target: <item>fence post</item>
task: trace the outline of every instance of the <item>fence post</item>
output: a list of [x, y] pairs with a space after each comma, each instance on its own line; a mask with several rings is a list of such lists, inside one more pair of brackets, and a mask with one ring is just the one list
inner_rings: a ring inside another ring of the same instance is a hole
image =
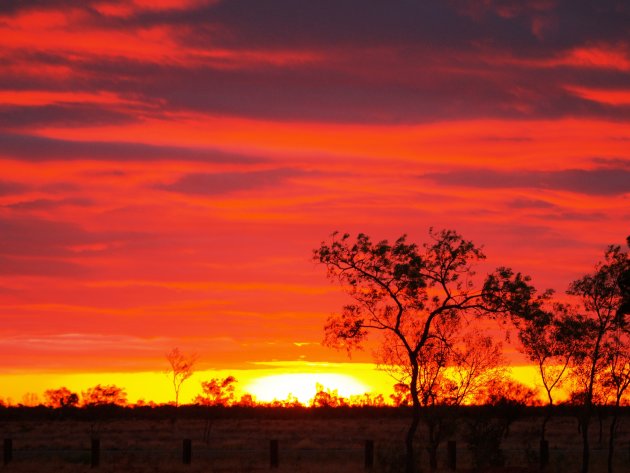
[[3, 454], [3, 463], [5, 466], [12, 461], [13, 455], [13, 450], [12, 439], [10, 438], [6, 438], [4, 439]]
[[371, 469], [373, 468], [374, 460], [374, 444], [373, 440], [366, 440], [365, 443], [365, 469]]
[[98, 438], [92, 438], [91, 443], [91, 467], [94, 468], [99, 466], [100, 464], [100, 439]]
[[549, 462], [549, 448], [548, 441], [546, 440], [541, 440], [540, 443], [540, 466], [541, 470], [548, 466]]
[[448, 469], [454, 471], [456, 470], [456, 441], [452, 440], [447, 442], [447, 455]]
[[278, 468], [279, 464], [278, 444], [278, 440], [276, 439], [272, 439], [274, 440], [270, 440], [270, 468]]
[[182, 461], [183, 459], [183, 464], [188, 465], [192, 464], [191, 463], [192, 453], [192, 444], [191, 439], [184, 439], [183, 442], [183, 454]]

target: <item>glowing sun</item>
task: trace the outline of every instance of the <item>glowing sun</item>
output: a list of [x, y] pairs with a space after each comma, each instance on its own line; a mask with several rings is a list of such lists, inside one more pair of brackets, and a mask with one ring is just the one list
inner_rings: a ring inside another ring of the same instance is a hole
[[266, 376], [255, 379], [245, 387], [245, 391], [251, 393], [258, 401], [267, 402], [276, 400], [285, 400], [290, 395], [296, 397], [301, 403], [305, 404], [315, 396], [318, 383], [328, 390], [337, 390], [340, 397], [346, 397], [363, 394], [370, 389], [353, 377], [348, 375], [337, 374], [293, 373]]

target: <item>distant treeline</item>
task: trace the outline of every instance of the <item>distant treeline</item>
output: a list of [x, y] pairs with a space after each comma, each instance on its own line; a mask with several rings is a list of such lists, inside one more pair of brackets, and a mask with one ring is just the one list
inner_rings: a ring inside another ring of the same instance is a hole
[[[282, 407], [258, 406], [211, 406], [187, 405], [176, 407], [172, 405], [146, 406], [121, 406], [110, 404], [94, 406], [53, 408], [41, 405], [32, 407], [24, 406], [0, 406], [0, 421], [41, 420], [70, 420], [85, 421], [127, 419], [132, 420], [167, 420], [175, 418], [254, 419], [314, 419], [371, 418], [375, 417], [388, 418], [408, 418], [411, 406], [350, 406], [309, 408], [304, 406]], [[516, 404], [502, 405], [468, 406], [437, 406], [426, 409], [438, 412], [440, 416], [461, 419], [482, 417], [504, 419], [508, 424], [520, 419], [543, 417], [547, 409], [543, 406], [528, 406]], [[560, 417], [578, 417], [580, 413], [580, 406], [570, 405], [558, 405], [555, 414]], [[608, 418], [615, 406], [600, 406], [596, 413], [603, 419]], [[619, 408], [621, 416], [630, 418], [630, 405]]]

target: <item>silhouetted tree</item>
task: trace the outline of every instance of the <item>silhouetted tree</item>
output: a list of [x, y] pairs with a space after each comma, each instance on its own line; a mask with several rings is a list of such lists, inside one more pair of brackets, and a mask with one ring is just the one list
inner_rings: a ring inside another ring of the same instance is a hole
[[587, 473], [589, 469], [590, 452], [589, 439], [589, 428], [595, 404], [595, 397], [605, 377], [607, 365], [611, 359], [611, 350], [615, 350], [614, 335], [626, 326], [624, 314], [620, 309], [625, 301], [624, 287], [620, 284], [630, 269], [630, 261], [626, 252], [622, 251], [620, 246], [612, 245], [606, 250], [603, 261], [597, 263], [594, 272], [572, 282], [567, 292], [580, 299], [582, 312], [580, 320], [581, 328], [581, 336], [575, 341], [578, 346], [575, 358], [576, 362], [573, 371], [582, 403], [582, 412], [580, 418], [580, 425], [583, 445], [582, 472]]
[[353, 243], [349, 234], [333, 234], [331, 243], [322, 243], [314, 252], [314, 260], [325, 265], [330, 278], [338, 281], [356, 303], [344, 306], [341, 314], [330, 317], [325, 326], [325, 344], [350, 351], [361, 345], [371, 330], [389, 334], [384, 343], [394, 340], [406, 357], [404, 361], [409, 368], [409, 384], [412, 403], [412, 420], [405, 439], [407, 473], [413, 473], [415, 469], [414, 448], [414, 437], [421, 418], [421, 403], [418, 387], [422, 351], [426, 345], [440, 336], [435, 329], [439, 322], [447, 323], [470, 314], [478, 316], [492, 314], [530, 311], [536, 291], [528, 283], [528, 279], [505, 268], [500, 268], [480, 287], [475, 287], [473, 265], [485, 257], [481, 249], [452, 230], [430, 231], [431, 243], [421, 246], [407, 242], [404, 235], [391, 245], [386, 239], [374, 244], [366, 234], [359, 234]]
[[186, 355], [180, 351], [178, 347], [176, 347], [166, 354], [166, 357], [170, 365], [170, 369], [167, 370], [167, 374], [172, 378], [172, 382], [175, 395], [175, 406], [179, 406], [179, 397], [182, 384], [194, 374], [194, 367], [197, 357], [195, 354], [191, 355]]
[[[620, 271], [618, 282], [621, 300], [617, 315], [617, 321], [616, 328], [609, 342], [607, 365], [607, 370], [603, 378], [603, 383], [611, 392], [614, 404], [612, 417], [609, 429], [608, 462], [608, 472], [613, 473], [613, 462], [620, 407], [622, 399], [630, 386], [630, 328], [624, 316], [630, 315], [630, 263]], [[626, 241], [630, 248], [630, 235]]]
[[309, 404], [312, 407], [339, 407], [347, 405], [347, 400], [339, 395], [337, 390], [326, 389], [322, 384], [316, 383], [316, 393], [312, 399]]
[[257, 404], [255, 399], [252, 394], [248, 393], [244, 393], [240, 398], [236, 405], [244, 407], [253, 407]]
[[116, 405], [123, 406], [127, 404], [127, 395], [124, 389], [113, 385], [101, 385], [99, 384], [82, 392], [83, 405], [87, 406], [110, 405]]
[[64, 387], [59, 387], [61, 388], [47, 390], [44, 392], [45, 404], [51, 407], [56, 408], [62, 408], [79, 405], [79, 398], [78, 394], [71, 392], [68, 388]]
[[[619, 275], [618, 284], [621, 296], [621, 302], [619, 307], [617, 316], [622, 320], [622, 325], [626, 324], [625, 317], [626, 315], [630, 315], [630, 268], [625, 268], [625, 270], [622, 270]], [[630, 235], [626, 239], [628, 247], [630, 247]]]
[[412, 403], [410, 390], [408, 384], [400, 382], [393, 385], [394, 393], [389, 396], [395, 406], [408, 406]]
[[36, 406], [40, 404], [38, 393], [28, 392], [22, 396], [22, 400], [21, 405], [23, 406], [32, 407]]
[[233, 376], [229, 376], [223, 379], [217, 378], [213, 378], [208, 381], [201, 382], [202, 391], [202, 395], [198, 395], [194, 400], [194, 403], [207, 406], [226, 406], [231, 405], [234, 401], [234, 397], [235, 385], [237, 381]]
[[609, 429], [608, 462], [608, 472], [613, 473], [613, 463], [616, 437], [621, 403], [624, 396], [630, 386], [630, 332], [624, 327], [617, 327], [615, 331], [607, 342], [608, 345], [605, 350], [607, 354], [606, 365], [605, 371], [602, 377], [603, 388], [608, 390], [613, 403], [612, 417]]
[[[515, 318], [514, 322], [518, 330], [518, 335], [521, 345], [521, 350], [536, 367], [547, 398], [547, 409], [541, 425], [541, 440], [545, 440], [547, 424], [553, 415], [554, 402], [553, 391], [561, 386], [567, 375], [569, 366], [579, 346], [574, 342], [583, 336], [580, 322], [572, 312], [570, 307], [555, 302], [548, 311], [543, 308], [533, 316], [526, 318]], [[549, 298], [551, 293], [546, 293]]]
[[[437, 454], [440, 444], [448, 437], [455, 433], [455, 408], [473, 399], [489, 385], [504, 377], [503, 360], [500, 344], [495, 343], [491, 337], [482, 335], [461, 318], [444, 321], [437, 320], [435, 324], [435, 337], [429, 340], [418, 353], [418, 365], [417, 390], [422, 408], [421, 417], [428, 429], [427, 449], [431, 469], [437, 469]], [[411, 374], [409, 365], [405, 363], [405, 351], [392, 335], [386, 335], [387, 340], [382, 346], [378, 356], [379, 366], [400, 382], [399, 385], [409, 385]]]
[[304, 407], [304, 405], [296, 396], [291, 393], [288, 393], [287, 398], [283, 400], [273, 399], [272, 401], [265, 403], [260, 403], [258, 404], [266, 407], [277, 408], [293, 408]]
[[381, 407], [385, 405], [385, 400], [383, 394], [374, 394], [366, 392], [360, 395], [351, 395], [349, 401], [349, 405], [353, 406], [370, 407]]

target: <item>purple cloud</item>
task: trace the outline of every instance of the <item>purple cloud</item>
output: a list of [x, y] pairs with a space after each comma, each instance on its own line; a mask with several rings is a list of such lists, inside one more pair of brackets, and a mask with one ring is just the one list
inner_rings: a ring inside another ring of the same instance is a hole
[[243, 172], [203, 173], [186, 174], [173, 183], [159, 186], [161, 189], [180, 193], [212, 196], [241, 191], [247, 191], [279, 185], [288, 179], [299, 176], [304, 175], [304, 172], [296, 169], [276, 169], [270, 170]]
[[431, 180], [439, 184], [444, 185], [479, 188], [532, 188], [561, 190], [590, 195], [617, 195], [630, 192], [630, 169], [597, 168], [592, 170], [574, 169], [555, 171], [497, 171], [486, 169], [461, 170], [441, 173], [431, 173], [425, 174], [419, 177]]

